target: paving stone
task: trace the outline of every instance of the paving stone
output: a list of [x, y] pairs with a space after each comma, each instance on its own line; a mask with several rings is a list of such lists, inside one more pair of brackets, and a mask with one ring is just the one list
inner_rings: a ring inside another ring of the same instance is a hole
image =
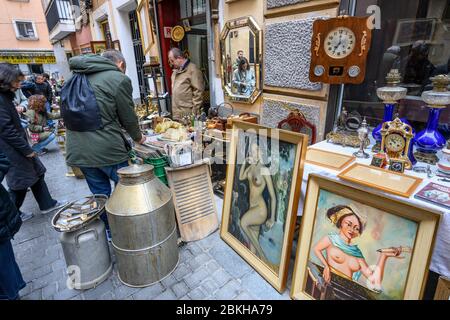
[[188, 287], [183, 280], [171, 286], [173, 287], [171, 288], [177, 298], [181, 297], [185, 295], [189, 292], [189, 288]]
[[209, 255], [205, 253], [201, 253], [195, 257], [195, 260], [201, 265], [207, 264], [208, 262], [212, 261], [212, 257]]
[[43, 288], [42, 289], [42, 296], [43, 300], [48, 300], [53, 298], [53, 297], [57, 292], [58, 286], [57, 282], [54, 282]]
[[20, 296], [22, 297], [27, 295], [31, 293], [32, 289], [32, 285], [31, 284], [27, 284], [25, 288], [22, 289], [19, 293]]
[[187, 295], [184, 296], [178, 300], [193, 300]]
[[212, 260], [206, 264], [206, 267], [209, 273], [212, 274], [218, 270], [220, 269], [220, 267], [216, 261], [214, 260]]
[[183, 263], [179, 264], [173, 273], [173, 276], [178, 280], [180, 280], [184, 278], [187, 274], [191, 273], [191, 271], [187, 264]]
[[33, 290], [39, 289], [45, 287], [50, 284], [58, 282], [62, 277], [62, 272], [53, 272], [51, 273], [35, 279], [32, 283]]
[[241, 290], [241, 286], [239, 282], [237, 280], [233, 279], [227, 283], [216, 292], [214, 296], [218, 299], [221, 300], [225, 300], [232, 299], [238, 295], [240, 295], [239, 294]]
[[142, 289], [138, 288], [135, 288], [124, 285], [121, 286], [114, 289], [114, 294], [116, 298], [116, 299], [121, 300], [126, 298], [140, 291]]
[[244, 291], [245, 292], [240, 293], [237, 297], [234, 298], [234, 300], [254, 300], [254, 298], [248, 293]]
[[257, 299], [270, 300], [278, 300], [283, 299], [283, 296], [276, 290], [263, 278], [259, 274], [255, 272], [245, 276], [241, 279], [242, 283], [242, 287], [251, 292], [253, 296]]
[[114, 289], [111, 281], [108, 279], [100, 284], [95, 288], [90, 289], [83, 292], [83, 295], [86, 300], [93, 300], [97, 298], [97, 297], [101, 297], [104, 294], [113, 290]]
[[163, 286], [159, 283], [157, 283], [142, 289], [138, 292], [134, 294], [133, 295], [133, 299], [136, 300], [150, 300], [162, 293], [164, 290]]
[[45, 276], [51, 273], [52, 271], [52, 269], [50, 265], [45, 265], [41, 267], [39, 267], [30, 272], [25, 273], [22, 269], [22, 273], [25, 281], [28, 282]]
[[176, 296], [170, 289], [166, 289], [165, 291], [153, 299], [156, 300], [176, 300], [177, 297]]
[[180, 251], [180, 261], [184, 263], [185, 263], [193, 259], [194, 257], [194, 255], [185, 247], [181, 250]]
[[53, 271], [64, 270], [66, 269], [66, 265], [65, 261], [60, 259], [61, 260], [58, 260], [52, 263], [51, 267]]
[[196, 242], [196, 243], [203, 251], [207, 252], [212, 248], [216, 246], [220, 241], [222, 241], [220, 237], [219, 232], [214, 232], [214, 233], [203, 239]]
[[20, 298], [23, 300], [42, 300], [42, 289], [38, 289], [31, 292], [31, 293], [23, 297]]
[[53, 298], [55, 300], [67, 300], [72, 298], [80, 294], [80, 291], [72, 289], [66, 288], [54, 295]]
[[175, 275], [171, 274], [161, 281], [162, 285], [166, 288], [170, 288], [171, 287], [176, 283], [179, 281], [173, 276]]
[[114, 300], [115, 298], [112, 292], [107, 292], [103, 294], [97, 299], [100, 300]]
[[240, 278], [247, 273], [253, 270], [246, 262], [227, 245], [223, 243], [217, 246], [216, 246], [209, 251], [209, 254], [216, 260], [218, 264], [234, 277], [236, 278]]
[[231, 275], [222, 268], [219, 269], [212, 274], [212, 278], [215, 280], [219, 287], [221, 287], [223, 286], [232, 279]]
[[219, 289], [219, 288], [217, 284], [213, 279], [209, 278], [208, 278], [201, 283], [201, 288], [209, 295], [213, 295], [216, 290]]
[[203, 251], [195, 242], [191, 242], [186, 246], [189, 251], [194, 255], [194, 257], [202, 253], [203, 253]]
[[201, 300], [205, 299], [208, 295], [204, 290], [199, 287], [196, 288], [188, 293], [188, 296], [193, 300]]
[[207, 270], [204, 266], [202, 266], [194, 272], [185, 277], [184, 279], [189, 288], [193, 289], [197, 287], [200, 283], [202, 281], [209, 276], [209, 274]]
[[80, 294], [78, 295], [73, 297], [68, 300], [83, 300], [82, 297], [82, 295]]

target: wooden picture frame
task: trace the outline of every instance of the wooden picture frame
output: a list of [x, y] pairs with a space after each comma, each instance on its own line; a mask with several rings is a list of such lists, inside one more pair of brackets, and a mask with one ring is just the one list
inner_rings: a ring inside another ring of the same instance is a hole
[[[291, 298], [305, 300], [354, 299], [382, 300], [387, 299], [402, 300], [421, 299], [425, 289], [429, 265], [441, 214], [436, 211], [415, 206], [409, 203], [376, 193], [370, 192], [333, 179], [310, 173], [308, 183], [291, 289]], [[341, 264], [336, 263], [339, 258], [345, 259]], [[327, 264], [329, 273], [324, 271]]]
[[340, 171], [352, 163], [356, 160], [355, 156], [323, 150], [309, 147], [306, 154], [305, 162], [311, 164], [316, 165], [330, 169]]
[[450, 300], [450, 279], [441, 276], [438, 281], [437, 287], [435, 293], [434, 300], [446, 300], [446, 301]]
[[150, 51], [150, 47], [154, 42], [153, 33], [151, 23], [149, 8], [149, 4], [148, 0], [138, 0], [137, 8], [136, 10], [138, 21], [139, 26], [142, 45], [143, 50], [145, 55]]
[[356, 163], [341, 172], [338, 176], [339, 178], [381, 190], [390, 193], [404, 197], [409, 198], [421, 183], [424, 179], [384, 169], [366, 165], [360, 163]]
[[96, 54], [100, 54], [101, 53], [107, 49], [106, 42], [107, 41], [91, 41], [90, 44], [92, 53]]
[[118, 40], [116, 40], [112, 42], [114, 50], [122, 51], [121, 50], [120, 41]]
[[270, 18], [301, 13], [318, 11], [336, 7], [339, 6], [340, 2], [339, 0], [305, 0], [296, 4], [287, 5], [273, 8], [268, 8], [267, 0], [264, 0], [264, 15], [266, 18]]
[[412, 45], [415, 41], [422, 40], [428, 43], [432, 42], [438, 20], [439, 19], [433, 18], [422, 18], [420, 19], [401, 19], [397, 21], [397, 25], [392, 44], [400, 46], [407, 46]]
[[[228, 150], [226, 186], [220, 234], [222, 239], [229, 245], [280, 293], [285, 289], [289, 264], [297, 210], [300, 193], [307, 142], [307, 135], [266, 127], [251, 123], [234, 120], [230, 146]], [[250, 192], [253, 196], [253, 200], [257, 204], [258, 210], [250, 207]], [[265, 160], [270, 161], [271, 167], [264, 165]], [[255, 163], [255, 159], [263, 160]], [[271, 146], [278, 144], [278, 148]]]

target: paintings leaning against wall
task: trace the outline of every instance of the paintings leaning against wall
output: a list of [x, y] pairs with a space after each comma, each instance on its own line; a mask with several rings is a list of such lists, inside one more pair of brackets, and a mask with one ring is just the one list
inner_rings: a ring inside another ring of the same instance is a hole
[[295, 267], [292, 293], [294, 297], [322, 300], [394, 300], [417, 299], [421, 297], [428, 269], [428, 265], [436, 230], [439, 220], [439, 214], [353, 188], [315, 175], [310, 175], [303, 219], [302, 232]]
[[307, 144], [307, 136], [305, 135], [243, 122], [233, 121], [233, 131], [228, 164], [225, 196], [221, 230], [221, 237], [270, 283], [279, 291], [283, 290], [285, 285], [298, 204], [304, 160]]

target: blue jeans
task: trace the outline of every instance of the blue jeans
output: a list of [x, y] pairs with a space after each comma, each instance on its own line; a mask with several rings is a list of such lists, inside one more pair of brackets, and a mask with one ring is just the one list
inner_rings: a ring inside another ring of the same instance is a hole
[[[116, 186], [119, 180], [117, 173], [118, 169], [128, 166], [128, 160], [119, 164], [111, 166], [99, 167], [80, 167], [80, 169], [84, 175], [89, 188], [92, 194], [101, 194], [105, 195], [110, 196], [112, 191], [111, 186], [110, 180], [112, 180]], [[107, 230], [109, 230], [109, 225], [107, 219], [106, 213], [101, 214], [101, 218], [104, 222]]]
[[52, 132], [48, 138], [44, 140], [39, 142], [39, 143], [33, 145], [32, 147], [33, 151], [37, 152], [41, 152], [44, 147], [46, 146], [56, 138], [56, 135], [53, 133]]
[[22, 289], [26, 286], [20, 270], [15, 259], [13, 248], [9, 240], [0, 243], [0, 300], [15, 300], [18, 298], [19, 292]]

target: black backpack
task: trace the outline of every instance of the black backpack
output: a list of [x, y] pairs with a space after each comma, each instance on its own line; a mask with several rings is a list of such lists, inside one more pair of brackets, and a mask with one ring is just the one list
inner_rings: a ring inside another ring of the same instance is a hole
[[83, 132], [90, 131], [95, 131], [99, 129], [103, 129], [100, 112], [94, 92], [85, 74], [79, 73], [73, 73], [73, 75], [64, 85], [61, 90], [61, 115], [64, 121], [66, 128], [73, 131]]

